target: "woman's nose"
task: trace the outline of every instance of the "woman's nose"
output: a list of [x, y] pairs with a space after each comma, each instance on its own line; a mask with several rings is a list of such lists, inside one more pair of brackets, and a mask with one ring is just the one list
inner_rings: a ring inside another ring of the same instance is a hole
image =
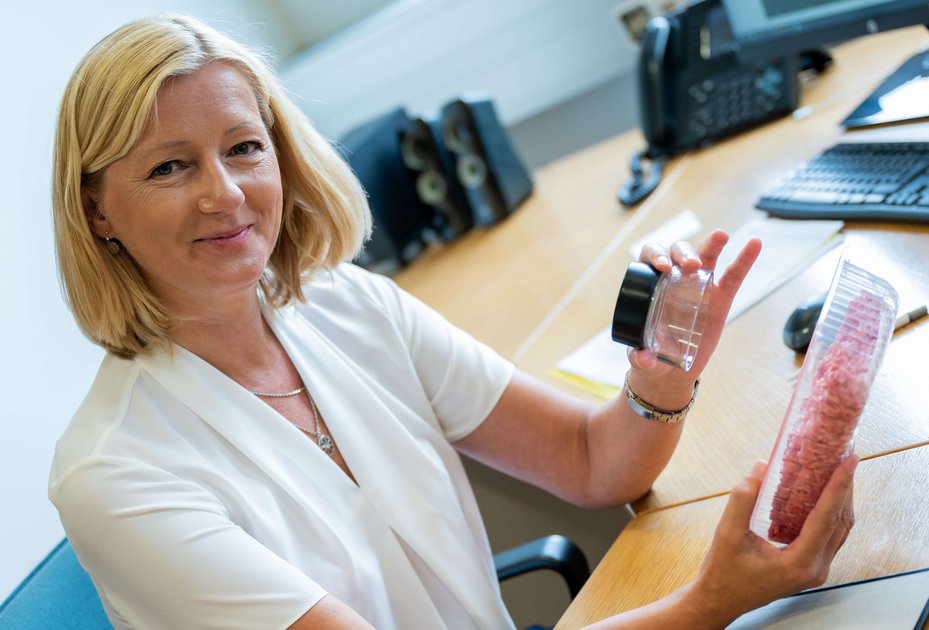
[[231, 173], [221, 164], [206, 165], [201, 171], [202, 185], [198, 205], [201, 212], [210, 213], [221, 213], [235, 211], [244, 201], [244, 193], [238, 185]]

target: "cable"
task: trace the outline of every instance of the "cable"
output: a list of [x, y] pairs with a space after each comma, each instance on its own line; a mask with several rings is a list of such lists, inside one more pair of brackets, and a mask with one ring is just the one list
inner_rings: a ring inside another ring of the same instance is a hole
[[[661, 156], [653, 158], [648, 158], [647, 149], [636, 153], [632, 156], [629, 167], [632, 174], [632, 179], [621, 186], [617, 194], [618, 201], [625, 207], [629, 208], [635, 206], [646, 198], [657, 188], [660, 183], [666, 158]], [[642, 164], [643, 160], [651, 160], [651, 168], [647, 174], [643, 169]]]

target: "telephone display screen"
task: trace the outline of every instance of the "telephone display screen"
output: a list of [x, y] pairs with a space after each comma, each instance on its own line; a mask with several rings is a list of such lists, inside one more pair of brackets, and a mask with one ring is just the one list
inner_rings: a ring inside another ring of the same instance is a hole
[[824, 25], [822, 19], [834, 23], [839, 23], [856, 15], [851, 12], [878, 8], [889, 3], [884, 0], [723, 0], [735, 34], [739, 38], [765, 35], [779, 29], [807, 29], [811, 22], [818, 22], [820, 26]]
[[773, 17], [793, 13], [799, 11], [806, 11], [815, 12], [815, 8], [827, 5], [847, 5], [848, 3], [844, 0], [763, 0], [763, 7], [768, 17]]

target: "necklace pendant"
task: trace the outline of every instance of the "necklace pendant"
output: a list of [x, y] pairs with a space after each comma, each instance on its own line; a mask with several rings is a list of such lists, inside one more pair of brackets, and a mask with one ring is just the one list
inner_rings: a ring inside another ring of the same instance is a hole
[[328, 435], [324, 434], [320, 434], [317, 439], [317, 445], [326, 455], [330, 456], [333, 454], [335, 446], [333, 441]]

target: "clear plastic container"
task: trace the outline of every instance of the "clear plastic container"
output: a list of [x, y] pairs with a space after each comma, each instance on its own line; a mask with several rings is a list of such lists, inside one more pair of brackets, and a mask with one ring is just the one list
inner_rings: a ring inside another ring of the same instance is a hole
[[676, 266], [664, 275], [646, 263], [634, 262], [629, 265], [620, 288], [614, 311], [612, 331], [612, 340], [637, 348], [647, 348], [654, 351], [660, 361], [689, 370], [697, 354], [705, 325], [713, 278], [712, 272], [702, 270], [686, 273]]
[[771, 542], [786, 545], [794, 540], [833, 472], [853, 451], [858, 422], [892, 334], [899, 301], [897, 293], [889, 283], [848, 261], [843, 253], [819, 318], [792, 397], [778, 435], [749, 525], [753, 532]]

